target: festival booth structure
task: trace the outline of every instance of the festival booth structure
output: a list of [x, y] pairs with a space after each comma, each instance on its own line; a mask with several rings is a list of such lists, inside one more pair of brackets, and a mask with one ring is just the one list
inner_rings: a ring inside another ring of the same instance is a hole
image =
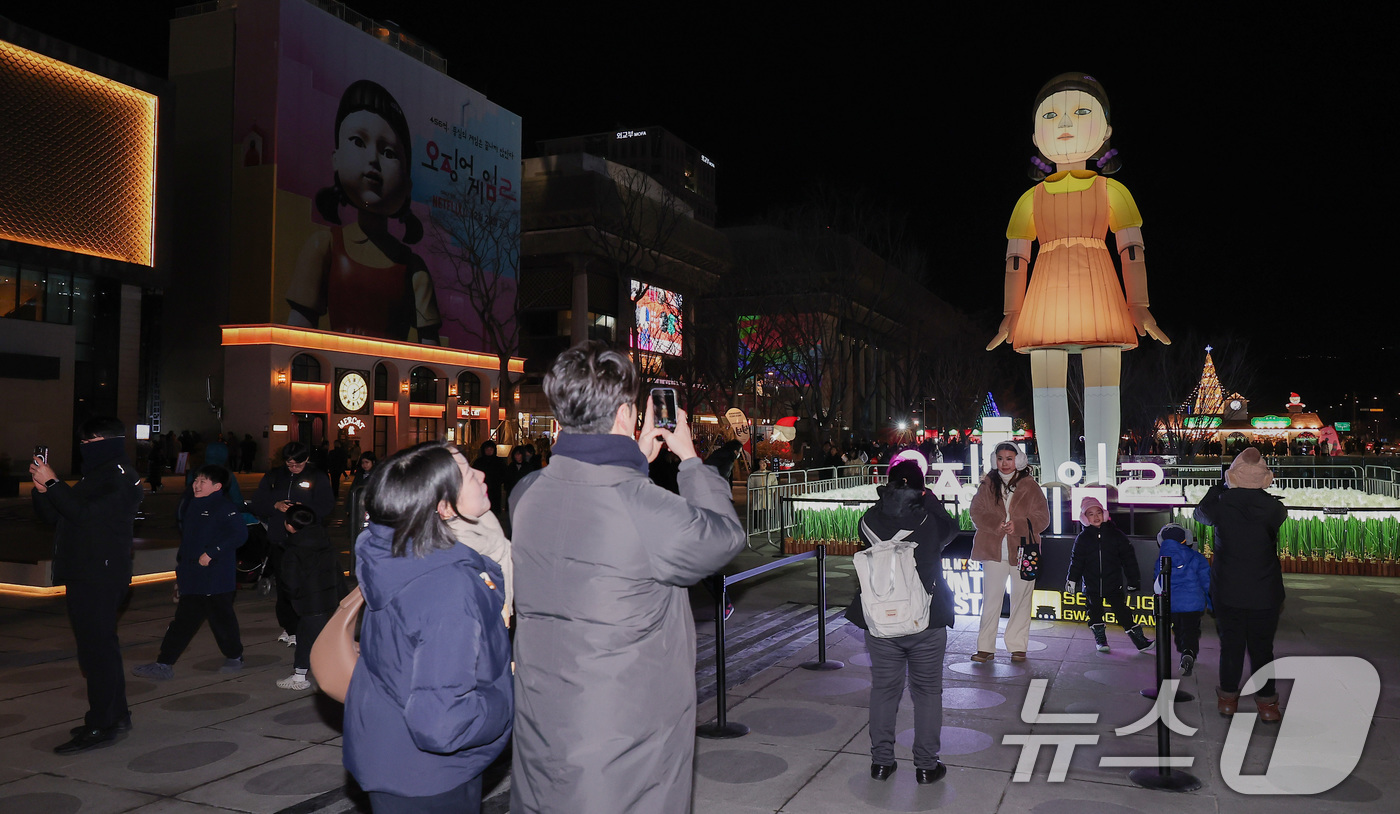
[[1209, 444], [1218, 444], [1223, 452], [1229, 455], [1248, 445], [1263, 446], [1266, 453], [1312, 455], [1319, 444], [1326, 443], [1326, 454], [1341, 455], [1342, 435], [1350, 430], [1350, 424], [1326, 425], [1318, 414], [1306, 411], [1298, 393], [1292, 392], [1282, 414], [1251, 414], [1248, 398], [1237, 392], [1226, 396], [1212, 357], [1212, 348], [1208, 344], [1200, 380], [1189, 396], [1172, 415], [1157, 423], [1156, 434], [1164, 443], [1180, 447], [1191, 446], [1198, 449]]

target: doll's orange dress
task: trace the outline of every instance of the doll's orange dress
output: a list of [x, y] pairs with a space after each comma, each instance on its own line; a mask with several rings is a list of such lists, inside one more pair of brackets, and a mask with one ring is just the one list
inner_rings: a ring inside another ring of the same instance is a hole
[[1142, 223], [1130, 195], [1121, 185], [1087, 170], [1053, 174], [1024, 195], [1008, 228], [1008, 238], [1039, 240], [1039, 252], [1030, 272], [1030, 280], [1020, 314], [1011, 337], [1013, 348], [1020, 353], [1041, 348], [1081, 349], [1087, 347], [1135, 348], [1138, 341], [1119, 278], [1104, 239], [1111, 227], [1113, 231]]

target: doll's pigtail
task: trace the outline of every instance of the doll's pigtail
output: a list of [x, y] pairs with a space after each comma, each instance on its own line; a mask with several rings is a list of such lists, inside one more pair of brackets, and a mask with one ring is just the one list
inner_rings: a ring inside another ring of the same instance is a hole
[[415, 244], [423, 238], [423, 227], [420, 220], [411, 212], [411, 197], [394, 217], [400, 221], [404, 227], [403, 244]]
[[1107, 176], [1116, 173], [1121, 167], [1122, 161], [1117, 150], [1110, 147], [1110, 142], [1106, 139], [1100, 150], [1091, 160], [1093, 166], [1099, 174]]
[[340, 225], [339, 207], [348, 203], [340, 187], [337, 175], [335, 183], [331, 186], [323, 188], [316, 193], [313, 200], [315, 209], [323, 219], [332, 224]]
[[1039, 182], [1045, 179], [1049, 175], [1054, 173], [1055, 169], [1037, 150], [1037, 154], [1030, 157], [1031, 166], [1028, 172], [1029, 177], [1035, 182]]

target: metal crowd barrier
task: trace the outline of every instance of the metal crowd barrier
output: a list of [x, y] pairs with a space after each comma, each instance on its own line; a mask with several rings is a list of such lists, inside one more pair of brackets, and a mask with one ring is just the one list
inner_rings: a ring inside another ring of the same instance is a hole
[[698, 726], [696, 735], [709, 739], [727, 739], [741, 737], [750, 731], [748, 726], [727, 720], [727, 682], [725, 660], [725, 625], [724, 612], [727, 601], [727, 587], [763, 573], [808, 559], [816, 558], [818, 567], [817, 631], [818, 635], [818, 660], [800, 665], [805, 669], [826, 671], [844, 668], [844, 663], [826, 659], [826, 546], [818, 545], [816, 550], [786, 557], [730, 576], [716, 575], [710, 578], [715, 599], [716, 621], [716, 652], [717, 718], [715, 722]]

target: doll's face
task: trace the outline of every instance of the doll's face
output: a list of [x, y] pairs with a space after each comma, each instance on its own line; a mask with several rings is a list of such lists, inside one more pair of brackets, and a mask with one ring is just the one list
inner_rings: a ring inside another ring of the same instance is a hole
[[1103, 112], [1101, 103], [1090, 94], [1077, 90], [1066, 90], [1052, 95], [1043, 101], [1036, 111], [1032, 142], [1048, 158], [1059, 165], [1085, 161], [1094, 155], [1111, 135], [1112, 131]]
[[372, 112], [361, 110], [347, 115], [340, 125], [338, 146], [333, 155], [333, 165], [342, 189], [355, 208], [387, 216], [393, 215], [401, 209], [408, 195], [410, 176], [405, 145], [401, 144], [387, 121]]

